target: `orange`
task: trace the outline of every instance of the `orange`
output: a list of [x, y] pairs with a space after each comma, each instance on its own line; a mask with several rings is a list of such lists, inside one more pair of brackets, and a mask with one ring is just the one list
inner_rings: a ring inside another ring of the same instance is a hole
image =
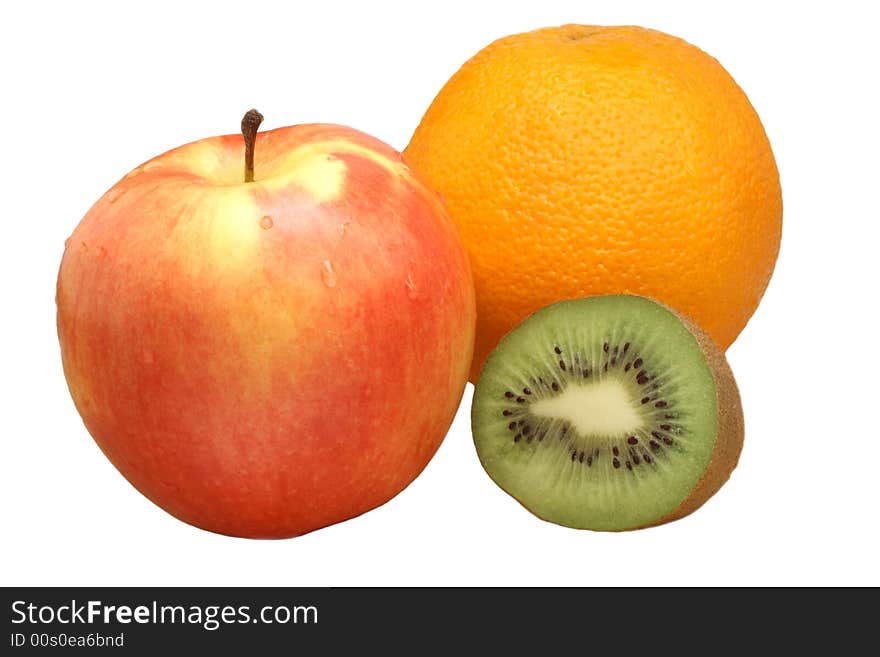
[[632, 293], [656, 298], [693, 319], [725, 350], [736, 338], [758, 305], [773, 271], [781, 238], [782, 202], [777, 168], [765, 131], [745, 94], [716, 59], [679, 38], [644, 28], [565, 25], [501, 38], [477, 53], [448, 81], [427, 110], [404, 155], [445, 198], [469, 252], [476, 285], [478, 321], [471, 380], [475, 380], [488, 354], [507, 331], [539, 308], [562, 299], [609, 293]]

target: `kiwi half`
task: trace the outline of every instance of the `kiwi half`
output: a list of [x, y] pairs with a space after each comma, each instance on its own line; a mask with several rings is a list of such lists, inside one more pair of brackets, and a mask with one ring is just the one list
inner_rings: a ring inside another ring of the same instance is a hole
[[558, 302], [537, 312], [507, 334], [486, 361], [475, 389], [472, 411], [472, 427], [477, 452], [486, 471], [498, 485], [541, 519], [575, 528], [616, 531], [646, 527], [676, 520], [696, 510], [722, 486], [736, 465], [743, 442], [743, 417], [737, 385], [722, 353], [697, 326], [668, 307], [640, 296], [612, 295]]

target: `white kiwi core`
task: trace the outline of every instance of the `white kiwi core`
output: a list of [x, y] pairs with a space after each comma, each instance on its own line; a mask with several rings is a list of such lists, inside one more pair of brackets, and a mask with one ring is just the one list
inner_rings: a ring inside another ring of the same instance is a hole
[[622, 381], [610, 377], [603, 380], [580, 384], [569, 385], [560, 394], [535, 401], [529, 410], [536, 416], [566, 420], [581, 436], [614, 436], [633, 433], [643, 426], [644, 422], [638, 409], [639, 401], [632, 398], [632, 394]]

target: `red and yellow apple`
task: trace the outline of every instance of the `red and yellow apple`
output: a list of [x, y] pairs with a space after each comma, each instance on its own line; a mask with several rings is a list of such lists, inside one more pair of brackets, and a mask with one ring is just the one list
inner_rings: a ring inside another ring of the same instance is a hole
[[391, 499], [420, 473], [440, 445], [460, 402], [471, 358], [475, 320], [474, 293], [467, 257], [439, 198], [391, 147], [359, 131], [336, 125], [311, 123], [257, 134], [250, 175], [244, 165], [245, 140], [240, 134], [209, 138], [176, 148], [137, 167], [110, 189], [86, 214], [67, 242], [57, 282], [57, 322], [65, 375], [76, 406], [94, 440], [125, 478], [152, 501], [183, 521], [214, 532], [245, 537], [291, 537], [359, 515]]

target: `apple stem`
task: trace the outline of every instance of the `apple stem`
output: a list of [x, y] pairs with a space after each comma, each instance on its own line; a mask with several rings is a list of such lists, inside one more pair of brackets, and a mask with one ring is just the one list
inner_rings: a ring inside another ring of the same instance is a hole
[[241, 131], [244, 137], [245, 149], [245, 182], [253, 182], [254, 178], [254, 152], [255, 140], [258, 129], [264, 118], [262, 114], [255, 109], [250, 109], [243, 117], [241, 123]]

